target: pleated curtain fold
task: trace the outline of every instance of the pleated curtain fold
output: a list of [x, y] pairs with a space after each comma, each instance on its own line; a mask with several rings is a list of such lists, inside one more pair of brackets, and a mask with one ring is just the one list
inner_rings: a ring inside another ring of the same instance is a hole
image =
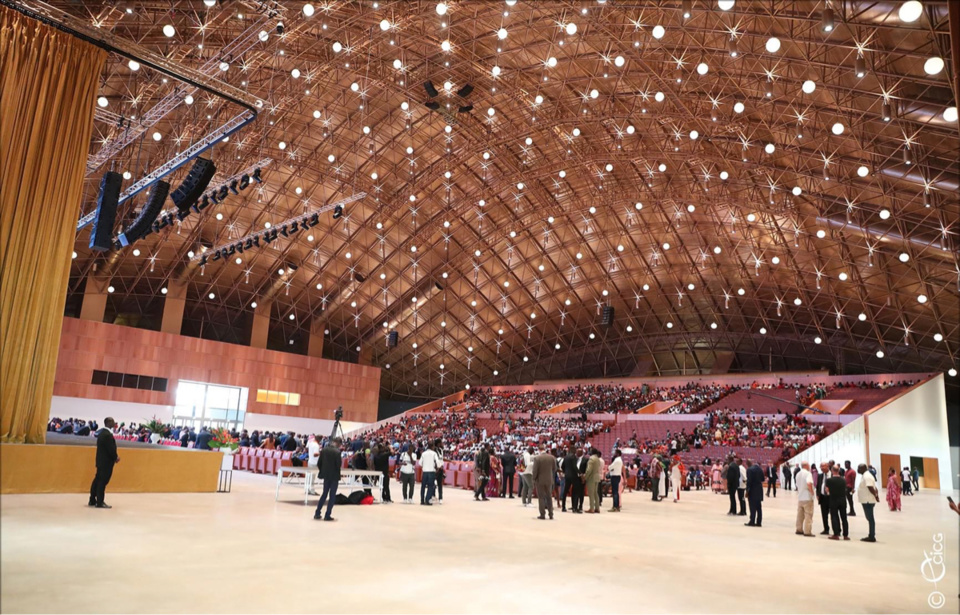
[[107, 52], [0, 5], [0, 442], [43, 443], [51, 401], [75, 231], [81, 202], [86, 160], [90, 147], [99, 78], [106, 59]]

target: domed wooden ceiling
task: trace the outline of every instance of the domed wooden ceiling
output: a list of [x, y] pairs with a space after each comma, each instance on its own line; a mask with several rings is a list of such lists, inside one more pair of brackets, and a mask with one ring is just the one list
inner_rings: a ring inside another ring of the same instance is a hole
[[[556, 378], [829, 367], [838, 372], [938, 370], [957, 368], [960, 307], [958, 296], [958, 125], [948, 2], [831, 1], [471, 2], [212, 2], [171, 0], [132, 2], [55, 2], [55, 6], [193, 68], [218, 67], [210, 74], [263, 100], [260, 118], [209, 152], [223, 178], [261, 164], [263, 182], [113, 255], [87, 251], [88, 231], [79, 231], [66, 312], [75, 313], [89, 276], [110, 279], [109, 319], [158, 329], [164, 290], [175, 279], [188, 284], [184, 333], [246, 344], [255, 302], [272, 303], [271, 347], [304, 354], [311, 325], [327, 331], [324, 356], [351, 361], [368, 345], [389, 397], [431, 397], [476, 384], [509, 384]], [[90, 173], [83, 212], [91, 211], [103, 170], [127, 170], [134, 182], [236, 112], [213, 97], [200, 96], [181, 104]], [[132, 71], [126, 58], [112, 56], [105, 71], [91, 157], [123, 136], [115, 118], [143, 116], [178, 85], [147, 69]], [[234, 240], [360, 193], [337, 220], [324, 212], [317, 227], [199, 268], [189, 261]], [[613, 327], [600, 326], [603, 306], [616, 310]], [[399, 346], [386, 348], [387, 330], [399, 332]]]

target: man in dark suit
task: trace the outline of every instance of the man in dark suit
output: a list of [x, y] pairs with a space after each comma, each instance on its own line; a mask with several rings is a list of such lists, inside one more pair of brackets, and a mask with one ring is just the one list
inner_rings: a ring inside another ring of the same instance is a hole
[[771, 463], [767, 468], [766, 472], [767, 484], [767, 490], [766, 494], [769, 498], [771, 489], [772, 489], [773, 493], [773, 497], [776, 497], [777, 479], [777, 472], [775, 464]]
[[826, 535], [830, 534], [829, 525], [830, 508], [829, 501], [829, 497], [826, 491], [826, 482], [828, 478], [828, 463], [820, 463], [820, 471], [817, 476], [817, 483], [816, 487], [818, 504], [820, 508], [822, 520], [823, 528], [821, 535]]
[[762, 527], [762, 500], [764, 496], [763, 490], [764, 474], [759, 464], [755, 464], [752, 460], [746, 460], [747, 472], [746, 492], [749, 504], [750, 519], [746, 526], [757, 527]]
[[323, 491], [315, 512], [314, 519], [321, 519], [321, 513], [325, 502], [327, 502], [326, 514], [322, 517], [324, 521], [336, 521], [331, 515], [335, 501], [341, 473], [341, 456], [339, 447], [343, 441], [338, 437], [330, 440], [321, 452], [318, 462], [319, 478], [323, 480]]
[[213, 434], [208, 430], [206, 426], [201, 426], [201, 431], [196, 435], [195, 449], [202, 450], [212, 450], [209, 445], [209, 443], [213, 438]]
[[104, 428], [97, 433], [96, 468], [96, 474], [91, 486], [88, 506], [108, 509], [112, 507], [104, 503], [105, 489], [111, 478], [114, 466], [120, 459], [117, 453], [117, 446], [111, 430], [115, 425], [113, 417], [107, 417], [104, 421]]
[[475, 500], [488, 500], [485, 490], [489, 479], [490, 469], [490, 456], [488, 450], [488, 445], [482, 444], [475, 457], [475, 482], [476, 486], [475, 493]]
[[736, 459], [731, 459], [726, 475], [727, 487], [730, 503], [728, 515], [737, 515], [737, 492], [740, 479], [740, 475], [739, 466]]
[[566, 512], [566, 502], [568, 493], [572, 493], [571, 502], [571, 510], [576, 513], [577, 509], [576, 483], [579, 482], [578, 461], [573, 448], [568, 448], [560, 466], [564, 476], [564, 489], [561, 502], [562, 506], [562, 512]]
[[572, 505], [576, 513], [583, 514], [583, 505], [585, 498], [585, 486], [584, 479], [588, 463], [588, 459], [583, 450], [578, 448], [576, 451], [577, 461], [577, 480], [574, 484], [574, 490], [572, 496]]
[[513, 451], [508, 449], [501, 457], [501, 461], [503, 476], [501, 483], [501, 497], [505, 497], [509, 492], [509, 498], [512, 499], [514, 498], [512, 487], [516, 473], [517, 459]]
[[824, 490], [829, 499], [829, 504], [831, 519], [833, 526], [833, 535], [829, 538], [833, 540], [839, 540], [841, 525], [843, 540], [849, 540], [849, 529], [847, 517], [847, 503], [846, 498], [847, 484], [841, 472], [841, 468], [838, 463], [831, 470], [831, 477], [825, 480]]
[[557, 471], [557, 458], [548, 452], [543, 452], [535, 457], [533, 463], [533, 481], [537, 491], [539, 508], [539, 515], [537, 519], [544, 520], [547, 513], [550, 519], [554, 519], [552, 493]]

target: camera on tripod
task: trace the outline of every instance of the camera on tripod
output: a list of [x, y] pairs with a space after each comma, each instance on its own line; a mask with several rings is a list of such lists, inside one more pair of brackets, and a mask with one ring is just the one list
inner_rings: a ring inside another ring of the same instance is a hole
[[342, 407], [338, 407], [335, 411], [335, 420], [341, 420], [343, 416], [343, 412]]

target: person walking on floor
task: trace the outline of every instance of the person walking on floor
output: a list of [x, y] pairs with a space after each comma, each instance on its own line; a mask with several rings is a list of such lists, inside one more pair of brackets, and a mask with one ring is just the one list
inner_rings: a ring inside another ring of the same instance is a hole
[[104, 502], [106, 488], [111, 479], [115, 464], [120, 461], [117, 451], [117, 445], [111, 430], [116, 426], [113, 417], [106, 417], [104, 421], [104, 427], [97, 432], [97, 444], [95, 461], [96, 473], [91, 485], [88, 506], [105, 509], [113, 508]]
[[764, 474], [759, 464], [754, 463], [752, 460], [747, 460], [746, 463], [747, 468], [746, 472], [747, 476], [746, 487], [747, 496], [749, 500], [750, 519], [746, 526], [757, 527], [762, 527], [762, 502], [764, 495], [763, 490]]
[[402, 487], [403, 499], [404, 503], [409, 504], [414, 504], [414, 498], [417, 456], [411, 443], [407, 450], [401, 453], [399, 458], [400, 464], [399, 474]]
[[914, 495], [912, 488], [911, 475], [910, 471], [908, 467], [904, 467], [901, 473], [901, 488], [903, 496], [910, 495]]
[[918, 468], [914, 467], [911, 473], [912, 485], [915, 492], [919, 492], [919, 473]]
[[382, 503], [392, 503], [390, 491], [390, 453], [386, 444], [375, 444], [373, 450], [373, 467], [375, 471], [381, 472], [383, 484], [382, 491]]
[[833, 526], [833, 535], [829, 537], [832, 540], [839, 540], [842, 526], [842, 532], [843, 540], [849, 540], [849, 528], [846, 512], [846, 480], [841, 474], [841, 469], [839, 464], [833, 467], [831, 471], [831, 477], [825, 481], [825, 491], [829, 499], [829, 503], [831, 519]]
[[475, 457], [475, 464], [474, 468], [476, 488], [474, 494], [475, 501], [488, 500], [486, 493], [486, 487], [490, 474], [490, 457], [487, 444], [481, 444], [479, 449]]
[[532, 478], [537, 492], [539, 511], [538, 519], [543, 521], [548, 513], [550, 520], [554, 519], [552, 492], [555, 483], [557, 471], [557, 457], [545, 451], [533, 458]]
[[662, 466], [657, 455], [654, 455], [649, 464], [649, 472], [648, 472], [651, 483], [652, 501], [659, 502], [660, 500], [659, 493], [660, 481], [660, 477], [663, 470]]
[[848, 508], [847, 516], [856, 516], [853, 500], [853, 496], [855, 488], [857, 472], [852, 469], [851, 462], [848, 460], [843, 463], [845, 469], [842, 474], [845, 480], [846, 486], [847, 486], [846, 497]]
[[609, 512], [621, 512], [620, 501], [620, 486], [623, 468], [622, 453], [620, 449], [616, 449], [613, 455], [613, 459], [608, 468], [608, 472], [611, 483], [611, 489], [613, 501], [613, 506]]
[[813, 536], [812, 531], [813, 510], [814, 502], [814, 482], [809, 469], [811, 464], [805, 461], [801, 463], [800, 470], [796, 476], [796, 483], [798, 490], [798, 506], [797, 511], [796, 534], [811, 537]]
[[860, 540], [864, 542], [876, 542], [874, 508], [879, 499], [879, 494], [876, 484], [876, 480], [868, 470], [866, 464], [859, 464], [857, 471], [861, 477], [859, 488], [857, 491], [858, 500], [863, 508], [864, 515], [868, 523], [868, 536]]
[[901, 490], [898, 481], [896, 472], [894, 468], [890, 468], [887, 481], [887, 493], [886, 497], [890, 511], [901, 512]]
[[587, 465], [584, 479], [590, 503], [587, 513], [592, 514], [596, 514], [600, 512], [599, 507], [599, 494], [600, 472], [601, 463], [599, 451], [594, 448], [591, 452]]
[[521, 499], [524, 506], [528, 506], [532, 502], [533, 484], [533, 474], [534, 450], [531, 445], [523, 454], [523, 461], [524, 467], [521, 473], [522, 488], [521, 493]]
[[509, 492], [509, 499], [514, 499], [513, 486], [516, 472], [517, 458], [513, 451], [508, 449], [501, 457], [501, 465], [503, 476], [501, 484], [501, 491], [500, 498], [505, 497]]
[[[314, 519], [328, 521], [336, 521], [332, 516], [332, 510], [334, 506], [341, 474], [341, 455], [339, 447], [342, 443], [341, 437], [330, 439], [321, 452], [318, 464], [319, 477], [323, 482], [323, 490], [314, 515]], [[325, 502], [327, 503], [326, 513], [321, 517], [322, 510]]]
[[789, 462], [785, 462], [781, 467], [782, 477], [783, 475], [783, 480], [781, 484], [781, 488], [786, 491], [792, 490], [792, 482], [793, 474]]
[[437, 503], [441, 505], [443, 504], [443, 487], [445, 476], [445, 466], [442, 447], [442, 438], [437, 438], [434, 443], [434, 450], [437, 455], [437, 472], [435, 481], [436, 485]]
[[671, 488], [671, 492], [673, 496], [673, 502], [678, 503], [680, 499], [680, 493], [682, 485], [684, 471], [684, 467], [681, 462], [680, 457], [675, 455], [672, 460], [670, 478]]
[[730, 461], [725, 478], [727, 482], [727, 488], [729, 499], [729, 506], [728, 515], [737, 515], [737, 494], [740, 477], [740, 473], [739, 466], [735, 458]]
[[767, 466], [766, 474], [767, 480], [767, 489], [766, 494], [769, 498], [772, 489], [774, 498], [776, 497], [777, 483], [777, 477], [778, 473], [775, 464], [772, 463]]
[[421, 456], [422, 482], [426, 487], [426, 494], [422, 496], [421, 505], [432, 506], [432, 500], [435, 494], [435, 485], [437, 470], [440, 464], [440, 460], [438, 455], [434, 449], [434, 443], [429, 443], [428, 448], [424, 450]]

